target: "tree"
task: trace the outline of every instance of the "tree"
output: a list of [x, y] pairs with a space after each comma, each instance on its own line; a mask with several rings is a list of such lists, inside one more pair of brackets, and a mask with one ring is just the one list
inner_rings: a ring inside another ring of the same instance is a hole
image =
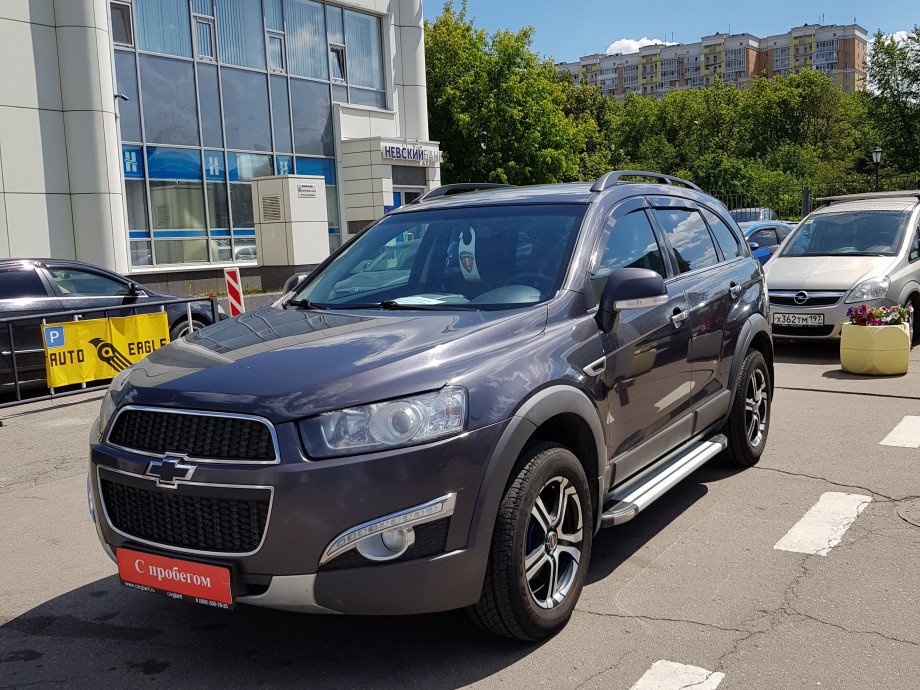
[[900, 43], [893, 37], [887, 37], [877, 32], [872, 41], [872, 57], [868, 70], [869, 84], [876, 94], [872, 97], [873, 117], [877, 129], [883, 140], [886, 162], [904, 171], [916, 171], [920, 157], [920, 26], [915, 26], [904, 42]]
[[501, 30], [490, 36], [468, 19], [465, 0], [458, 9], [448, 0], [441, 15], [431, 24], [426, 24], [426, 52], [429, 116], [433, 138], [439, 141], [446, 156], [441, 170], [444, 181], [489, 181], [519, 184], [548, 183], [576, 178], [588, 135], [597, 131], [566, 112], [566, 89], [553, 64], [542, 60], [530, 48], [533, 29], [528, 27], [516, 32]]

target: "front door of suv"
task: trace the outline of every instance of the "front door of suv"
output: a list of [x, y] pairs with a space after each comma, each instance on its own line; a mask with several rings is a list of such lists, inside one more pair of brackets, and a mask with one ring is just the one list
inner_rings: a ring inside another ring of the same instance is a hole
[[690, 306], [689, 324], [691, 333], [690, 352], [691, 383], [690, 398], [695, 415], [694, 434], [702, 431], [726, 415], [730, 401], [729, 380], [734, 347], [748, 309], [744, 307], [749, 288], [756, 283], [759, 273], [756, 264], [743, 249], [740, 238], [714, 210], [680, 197], [654, 197], [649, 200], [654, 207], [654, 216], [665, 235], [671, 260], [678, 275], [676, 282], [685, 290]]
[[662, 306], [620, 313], [613, 331], [602, 335], [606, 366], [604, 381], [607, 387], [608, 410], [607, 425], [607, 445], [616, 463], [615, 481], [619, 482], [689, 438], [692, 430], [690, 398], [690, 367], [687, 357], [690, 335], [689, 325], [684, 318], [690, 308], [682, 286], [672, 279], [661, 240], [654, 230], [644, 198], [627, 199], [616, 207], [608, 218], [595, 255], [590, 277], [590, 297], [596, 305], [608, 276], [621, 267], [643, 268], [659, 272], [668, 282], [668, 302]]

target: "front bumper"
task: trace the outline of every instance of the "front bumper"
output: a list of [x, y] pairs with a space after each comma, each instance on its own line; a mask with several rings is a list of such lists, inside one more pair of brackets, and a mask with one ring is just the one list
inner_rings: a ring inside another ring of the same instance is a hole
[[[827, 306], [810, 306], [784, 305], [774, 304], [771, 300], [770, 309], [770, 319], [772, 326], [774, 338], [781, 339], [831, 341], [840, 339], [843, 325], [849, 321], [847, 313], [849, 309], [864, 304], [870, 307], [885, 306], [894, 306], [896, 302], [886, 299], [869, 301], [851, 304], [846, 304], [842, 296], [840, 301], [833, 305]], [[774, 314], [793, 314], [797, 315], [816, 314], [824, 315], [824, 327], [800, 326], [782, 326], [774, 322]]]
[[[474, 511], [482, 479], [504, 424], [491, 425], [441, 442], [384, 452], [320, 461], [306, 459], [294, 424], [281, 424], [276, 429], [282, 460], [275, 465], [197, 464], [190, 480], [177, 480], [174, 488], [158, 486], [157, 479], [144, 475], [154, 457], [99, 443], [91, 445], [89, 484], [99, 537], [109, 556], [120, 546], [148, 549], [177, 558], [232, 564], [237, 578], [234, 588], [238, 602], [288, 610], [364, 614], [422, 613], [462, 607], [478, 600], [488, 555], [488, 539], [476, 539], [483, 518]], [[242, 553], [226, 553], [186, 548], [140, 538], [122, 523], [117, 529], [105, 500], [113, 500], [112, 481], [146, 495], [165, 493], [182, 501], [197, 500], [198, 495], [221, 498], [221, 491], [234, 492], [268, 492], [270, 502], [261, 541]], [[365, 559], [352, 549], [320, 566], [323, 553], [334, 539], [355, 526], [414, 507], [448, 494], [455, 495], [452, 515], [439, 518], [446, 522], [435, 554], [429, 546], [417, 559], [409, 549], [404, 560], [376, 562]]]

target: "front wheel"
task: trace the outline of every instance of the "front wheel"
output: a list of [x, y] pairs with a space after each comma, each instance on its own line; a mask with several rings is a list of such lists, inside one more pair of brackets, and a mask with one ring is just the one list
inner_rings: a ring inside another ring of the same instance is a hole
[[191, 322], [183, 316], [174, 324], [170, 330], [170, 340], [175, 341], [183, 337], [199, 330], [209, 325], [197, 317], [192, 317]]
[[765, 448], [770, 422], [771, 400], [771, 390], [769, 369], [761, 352], [754, 350], [749, 350], [745, 358], [735, 388], [734, 400], [725, 431], [728, 438], [728, 444], [724, 456], [729, 463], [746, 467], [755, 465], [759, 460]]
[[591, 550], [593, 531], [591, 496], [584, 470], [576, 457], [565, 447], [543, 443], [524, 452], [517, 466], [519, 472], [507, 490], [499, 508], [486, 575], [480, 601], [468, 609], [472, 619], [481, 627], [493, 633], [526, 641], [542, 640], [560, 630], [571, 616], [583, 586]]

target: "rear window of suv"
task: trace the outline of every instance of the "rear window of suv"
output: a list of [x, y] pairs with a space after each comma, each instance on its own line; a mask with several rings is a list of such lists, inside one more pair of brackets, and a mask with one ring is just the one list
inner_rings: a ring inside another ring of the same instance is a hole
[[810, 256], [895, 256], [900, 248], [908, 211], [848, 211], [846, 212], [816, 214], [803, 221], [786, 244], [781, 257]]

